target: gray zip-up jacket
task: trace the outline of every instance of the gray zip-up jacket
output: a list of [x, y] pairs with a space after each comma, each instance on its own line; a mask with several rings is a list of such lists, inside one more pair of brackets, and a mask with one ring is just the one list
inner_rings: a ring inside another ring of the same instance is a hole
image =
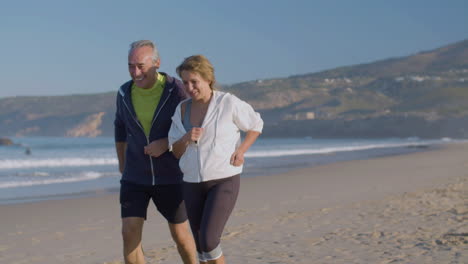
[[125, 156], [125, 167], [122, 176], [122, 180], [138, 184], [149, 185], [177, 184], [182, 183], [182, 173], [178, 165], [178, 161], [171, 152], [167, 151], [157, 158], [144, 154], [144, 147], [155, 140], [167, 137], [171, 124], [171, 119], [179, 102], [186, 98], [183, 85], [180, 81], [164, 73], [158, 72], [166, 76], [166, 83], [159, 103], [155, 111], [149, 137], [145, 135], [142, 125], [138, 120], [132, 103], [131, 94], [131, 88], [134, 81], [129, 81], [121, 86], [117, 95], [116, 106], [117, 106], [114, 124], [115, 128], [115, 142], [127, 142], [127, 148]]

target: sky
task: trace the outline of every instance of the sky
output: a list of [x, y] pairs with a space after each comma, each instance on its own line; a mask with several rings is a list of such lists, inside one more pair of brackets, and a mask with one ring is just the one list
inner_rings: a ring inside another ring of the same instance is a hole
[[24, 1], [16, 0], [3, 2], [0, 11], [0, 80], [2, 84], [0, 97], [65, 95], [117, 91], [120, 85], [129, 79], [127, 63], [129, 43], [141, 39], [151, 39], [157, 44], [161, 59], [161, 71], [175, 76], [175, 68], [188, 56], [198, 54], [206, 55], [215, 67], [216, 78], [221, 85], [261, 79], [279, 78], [379, 60], [388, 58], [405, 56], [451, 44], [468, 38], [468, 0], [456, 0], [355, 0], [316, 0], [241, 0], [231, 1], [213, 0], [185, 1], [61, 0]]

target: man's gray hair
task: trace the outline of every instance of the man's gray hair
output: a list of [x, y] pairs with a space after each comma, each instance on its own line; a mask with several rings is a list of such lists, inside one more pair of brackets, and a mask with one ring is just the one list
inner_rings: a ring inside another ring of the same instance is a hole
[[130, 44], [129, 56], [135, 49], [147, 46], [152, 48], [153, 50], [153, 57], [152, 55], [153, 62], [157, 61], [159, 59], [159, 55], [158, 50], [156, 46], [153, 41], [149, 40], [139, 40]]

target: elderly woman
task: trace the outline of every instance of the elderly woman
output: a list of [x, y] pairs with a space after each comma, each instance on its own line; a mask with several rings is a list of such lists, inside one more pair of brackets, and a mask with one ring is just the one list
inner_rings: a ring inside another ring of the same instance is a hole
[[[196, 55], [187, 58], [177, 68], [177, 72], [183, 81], [186, 90], [191, 98], [181, 102], [176, 109], [169, 135], [169, 143], [175, 156], [180, 159], [179, 164], [184, 176], [184, 197], [190, 224], [195, 240], [201, 263], [225, 263], [223, 254], [220, 245], [220, 238], [226, 223], [234, 207], [239, 190], [240, 174], [243, 168], [244, 154], [255, 141], [263, 129], [263, 122], [259, 114], [255, 112], [250, 105], [231, 94], [214, 90], [215, 81], [214, 68], [207, 58], [201, 55]], [[245, 140], [241, 141], [240, 130], [246, 132]]]

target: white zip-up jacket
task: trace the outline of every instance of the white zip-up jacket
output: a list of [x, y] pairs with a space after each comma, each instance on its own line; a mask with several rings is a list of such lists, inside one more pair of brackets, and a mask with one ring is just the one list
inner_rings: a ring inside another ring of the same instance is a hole
[[[231, 94], [218, 91], [214, 91], [201, 127], [204, 128], [203, 134], [196, 144], [192, 143], [187, 146], [186, 150], [180, 159], [179, 165], [184, 175], [184, 181], [187, 182], [195, 183], [224, 178], [236, 175], [242, 172], [243, 166], [232, 166], [230, 163], [231, 156], [241, 143], [240, 130], [247, 132], [253, 130], [261, 133], [263, 128], [263, 121], [260, 116], [250, 105]], [[181, 106], [186, 100], [178, 104], [172, 119], [172, 124], [168, 134], [169, 146], [171, 146], [187, 133], [182, 123], [181, 114]]]

